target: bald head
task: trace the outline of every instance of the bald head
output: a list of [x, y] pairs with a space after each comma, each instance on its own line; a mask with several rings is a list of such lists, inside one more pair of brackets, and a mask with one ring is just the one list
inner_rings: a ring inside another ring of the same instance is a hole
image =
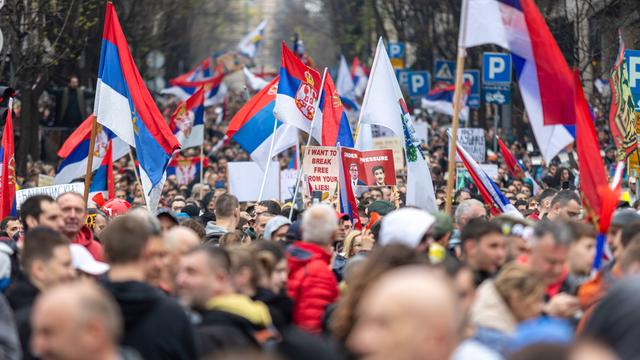
[[396, 269], [383, 276], [365, 292], [359, 307], [356, 311], [358, 320], [347, 341], [348, 348], [357, 354], [374, 359], [448, 359], [458, 343], [459, 317], [456, 312], [457, 300], [452, 289], [447, 283], [443, 275], [424, 267], [412, 266]]
[[117, 342], [121, 333], [122, 321], [120, 312], [114, 301], [102, 288], [91, 282], [82, 281], [58, 286], [44, 293], [38, 299], [35, 305], [31, 319], [33, 332], [31, 339], [31, 347], [34, 354], [44, 359], [84, 359], [89, 353], [96, 358], [117, 354]]
[[176, 226], [168, 230], [164, 235], [165, 244], [169, 252], [183, 255], [193, 249], [200, 245], [200, 239], [196, 233], [189, 228], [182, 226]]

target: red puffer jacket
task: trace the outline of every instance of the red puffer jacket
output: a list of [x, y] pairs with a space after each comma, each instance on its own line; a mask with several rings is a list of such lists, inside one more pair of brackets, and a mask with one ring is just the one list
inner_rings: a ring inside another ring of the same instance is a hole
[[326, 306], [336, 301], [339, 294], [337, 281], [329, 266], [331, 254], [319, 245], [298, 241], [291, 245], [286, 252], [289, 264], [288, 295], [294, 300], [293, 319], [294, 323], [303, 329], [313, 333], [321, 333], [321, 322]]

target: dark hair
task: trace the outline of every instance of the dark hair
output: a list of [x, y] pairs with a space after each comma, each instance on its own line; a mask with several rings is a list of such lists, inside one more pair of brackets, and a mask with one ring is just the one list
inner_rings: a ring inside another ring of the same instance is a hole
[[140, 218], [130, 215], [125, 215], [116, 218], [101, 232], [100, 237], [103, 243], [105, 256], [110, 263], [115, 264], [123, 264], [132, 263], [138, 261], [142, 256], [143, 251], [152, 233], [148, 226], [144, 226]]
[[384, 167], [380, 165], [377, 165], [372, 168], [372, 172], [374, 175], [377, 170], [382, 170], [384, 174]]
[[619, 259], [619, 264], [622, 269], [625, 273], [629, 270], [630, 266], [636, 263], [640, 263], [640, 235], [636, 234], [629, 242], [624, 248], [622, 259]]
[[205, 228], [201, 222], [197, 218], [194, 218], [190, 219], [186, 219], [179, 225], [189, 228], [195, 232], [198, 236], [201, 241], [203, 241], [204, 240], [206, 236], [206, 232]]
[[22, 204], [20, 210], [20, 218], [26, 233], [28, 228], [26, 220], [28, 216], [30, 216], [37, 220], [38, 220], [42, 213], [42, 209], [41, 205], [43, 201], [44, 202], [55, 203], [55, 201], [51, 196], [47, 195], [35, 195], [26, 199]]
[[237, 198], [233, 195], [225, 193], [220, 195], [216, 200], [215, 209], [216, 218], [228, 217], [233, 215], [233, 211], [239, 207], [239, 203]]
[[534, 238], [538, 240], [542, 238], [547, 235], [552, 235], [555, 245], [560, 245], [564, 247], [568, 247], [571, 245], [573, 238], [573, 234], [571, 230], [566, 223], [559, 221], [551, 221], [547, 219], [542, 219], [544, 220], [538, 222], [534, 227]]
[[461, 232], [460, 237], [461, 242], [463, 243], [470, 240], [477, 241], [481, 238], [487, 235], [496, 233], [502, 235], [502, 231], [500, 227], [496, 224], [481, 218], [476, 218], [469, 221], [464, 227]]
[[620, 241], [624, 248], [626, 247], [636, 235], [640, 233], [640, 221], [633, 221], [633, 222], [623, 225], [620, 237]]
[[69, 245], [69, 239], [67, 238], [59, 232], [50, 228], [42, 226], [38, 226], [25, 233], [21, 258], [22, 266], [26, 274], [30, 276], [31, 266], [34, 260], [48, 261], [53, 257], [53, 253], [56, 247]]
[[12, 221], [18, 220], [18, 218], [13, 216], [6, 216], [0, 223], [0, 231], [6, 231], [6, 229], [8, 225], [9, 222]]
[[554, 197], [558, 192], [559, 191], [553, 188], [548, 188], [544, 190], [538, 195], [538, 197], [539, 201], [543, 201], [542, 200], [550, 197]]
[[277, 201], [271, 200], [264, 200], [258, 203], [258, 204], [267, 208], [267, 212], [271, 213], [272, 214], [280, 214], [282, 211], [281, 207]]
[[575, 221], [568, 221], [566, 222], [570, 229], [572, 233], [573, 237], [573, 241], [576, 242], [584, 237], [595, 238], [597, 235], [596, 231], [593, 226]]
[[210, 268], [213, 269], [219, 268], [228, 274], [232, 273], [231, 272], [231, 261], [229, 253], [226, 249], [209, 245], [201, 245], [187, 252], [185, 255], [190, 255], [198, 253], [204, 253], [207, 257], [209, 264]]
[[555, 204], [559, 204], [562, 206], [566, 206], [569, 202], [573, 200], [580, 204], [580, 199], [578, 195], [572, 190], [561, 190], [556, 194], [551, 202], [551, 206], [554, 206]]
[[208, 210], [207, 208], [209, 203], [210, 203], [215, 194], [214, 195], [214, 191], [209, 191], [209, 192], [205, 194], [201, 201], [201, 203], [200, 205], [203, 212], [207, 212]]

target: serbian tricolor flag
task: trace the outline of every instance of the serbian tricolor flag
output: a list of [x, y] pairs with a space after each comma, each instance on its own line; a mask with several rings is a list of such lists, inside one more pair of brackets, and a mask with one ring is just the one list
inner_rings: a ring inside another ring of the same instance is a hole
[[345, 159], [342, 155], [342, 149], [341, 145], [338, 149], [339, 168], [340, 204], [340, 212], [343, 213], [348, 214], [355, 230], [362, 230], [362, 224], [359, 215], [357, 202], [355, 196], [355, 191], [353, 188], [349, 171], [349, 166], [346, 166]]
[[201, 86], [205, 86], [205, 106], [209, 106], [220, 103], [224, 100], [224, 96], [227, 90], [225, 85], [222, 81], [224, 77], [224, 73], [219, 68], [213, 69], [210, 56], [199, 63], [198, 65], [188, 72], [170, 80], [169, 81], [172, 86], [161, 91], [161, 94], [166, 94], [173, 95], [184, 101], [195, 94]]
[[541, 191], [540, 187], [530, 174], [525, 168], [523, 164], [513, 155], [509, 149], [499, 137], [497, 137], [498, 142], [504, 161], [507, 166], [509, 171], [514, 179], [527, 179], [531, 184], [533, 188], [533, 194], [536, 195]]
[[14, 141], [14, 136], [12, 120], [13, 99], [9, 98], [6, 121], [0, 146], [0, 158], [1, 162], [0, 175], [0, 220], [8, 216], [16, 216], [16, 187], [15, 164]]
[[[282, 62], [281, 66], [274, 110], [274, 114], [278, 120], [291, 125], [310, 134], [322, 145], [321, 106], [317, 109], [320, 114], [316, 114], [316, 105], [321, 94], [321, 76], [316, 70], [302, 63], [294, 53], [282, 42]], [[311, 125], [315, 115], [317, 119], [314, 123], [313, 133], [311, 133]]]
[[[63, 159], [59, 166], [57, 173], [54, 180], [54, 184], [65, 184], [70, 183], [74, 180], [84, 177], [86, 173], [90, 143], [91, 128], [94, 120], [94, 115], [91, 115], [81, 123], [67, 139], [58, 151], [58, 156]], [[97, 127], [93, 158], [91, 171], [96, 171], [101, 165], [103, 160], [107, 153], [108, 146], [111, 142], [113, 159], [118, 159], [128, 154], [129, 149], [129, 145], [117, 138], [113, 132], [106, 128], [98, 124]]]
[[113, 173], [112, 141], [109, 141], [105, 155], [100, 163], [99, 167], [92, 177], [89, 192], [89, 199], [94, 202], [97, 206], [101, 207], [106, 201], [114, 198], [115, 196]]
[[173, 133], [180, 143], [182, 149], [203, 145], [204, 135], [204, 103], [205, 87], [201, 87], [194, 94], [185, 101], [179, 104], [171, 116], [170, 127]]
[[[440, 83], [435, 86], [421, 101], [421, 105], [424, 109], [428, 109], [433, 111], [451, 116], [453, 116], [453, 102], [455, 86], [450, 84]], [[470, 83], [463, 84], [465, 88], [464, 95], [461, 101], [463, 106], [460, 112], [460, 119], [465, 121], [468, 119], [469, 111], [466, 101], [470, 88]]]
[[360, 62], [359, 58], [357, 56], [353, 59], [350, 71], [353, 79], [354, 89], [354, 94], [358, 97], [363, 97], [364, 93], [367, 86], [368, 78], [368, 72], [364, 66]]
[[273, 110], [275, 105], [279, 77], [275, 77], [272, 81], [249, 100], [235, 115], [227, 128], [226, 135], [228, 139], [232, 139], [240, 145], [262, 169], [266, 169], [271, 143], [273, 136], [274, 122], [276, 122], [275, 142], [271, 156], [275, 156], [285, 150], [297, 144], [298, 129], [275, 119]]
[[157, 206], [164, 182], [166, 168], [174, 151], [180, 147], [178, 140], [174, 136], [150, 94], [134, 62], [112, 3], [107, 3], [94, 110], [98, 122], [115, 133], [119, 138], [135, 148], [140, 170], [140, 176], [147, 206], [153, 212]]
[[458, 142], [457, 145], [457, 155], [462, 161], [465, 167], [471, 176], [474, 183], [477, 187], [484, 201], [489, 207], [490, 212], [494, 215], [499, 215], [505, 213], [507, 213], [522, 217], [520, 213], [510, 202], [504, 195], [499, 188], [494, 182], [480, 167], [477, 163]]
[[572, 127], [575, 123], [576, 116], [574, 106], [575, 93], [571, 72], [564, 57], [550, 31], [543, 17], [532, 0], [464, 0], [462, 6], [459, 39], [459, 47], [467, 48], [485, 44], [493, 44], [501, 46], [511, 52], [520, 90], [535, 137], [544, 159], [548, 164], [565, 147], [574, 140]]
[[320, 102], [320, 107], [322, 110], [322, 146], [335, 146], [339, 144], [346, 147], [354, 147], [353, 137], [347, 116], [344, 110], [344, 106], [331, 77], [327, 72], [324, 88]]
[[[199, 178], [200, 171], [202, 171], [201, 166], [201, 158], [197, 155], [192, 157], [174, 157], [167, 168], [167, 176], [175, 175], [178, 185], [189, 185], [195, 180]], [[208, 159], [205, 157], [202, 161], [203, 166], [206, 168], [208, 165]]]

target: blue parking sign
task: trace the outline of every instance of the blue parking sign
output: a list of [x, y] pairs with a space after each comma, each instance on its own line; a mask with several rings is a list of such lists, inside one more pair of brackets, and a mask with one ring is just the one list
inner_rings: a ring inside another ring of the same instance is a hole
[[480, 71], [476, 69], [471, 69], [466, 71], [465, 69], [463, 82], [469, 81], [471, 83], [471, 87], [468, 99], [467, 98], [467, 103], [470, 108], [476, 109], [480, 107], [480, 101], [481, 103], [480, 94]]
[[388, 52], [390, 59], [400, 59], [404, 58], [405, 52], [405, 44], [401, 42], [388, 42]]
[[483, 83], [511, 83], [511, 58], [510, 54], [504, 53], [497, 53], [485, 52], [483, 55], [483, 75], [482, 79]]
[[427, 71], [411, 71], [408, 75], [408, 80], [407, 87], [409, 96], [414, 97], [419, 97], [426, 96], [430, 89], [430, 73]]
[[456, 66], [455, 61], [449, 60], [437, 59], [435, 62], [433, 77], [434, 81], [439, 82], [443, 82], [453, 84], [455, 79], [455, 68]]
[[628, 72], [630, 89], [633, 97], [636, 108], [635, 109], [636, 111], [640, 111], [640, 50], [625, 50], [625, 56], [626, 64]]

